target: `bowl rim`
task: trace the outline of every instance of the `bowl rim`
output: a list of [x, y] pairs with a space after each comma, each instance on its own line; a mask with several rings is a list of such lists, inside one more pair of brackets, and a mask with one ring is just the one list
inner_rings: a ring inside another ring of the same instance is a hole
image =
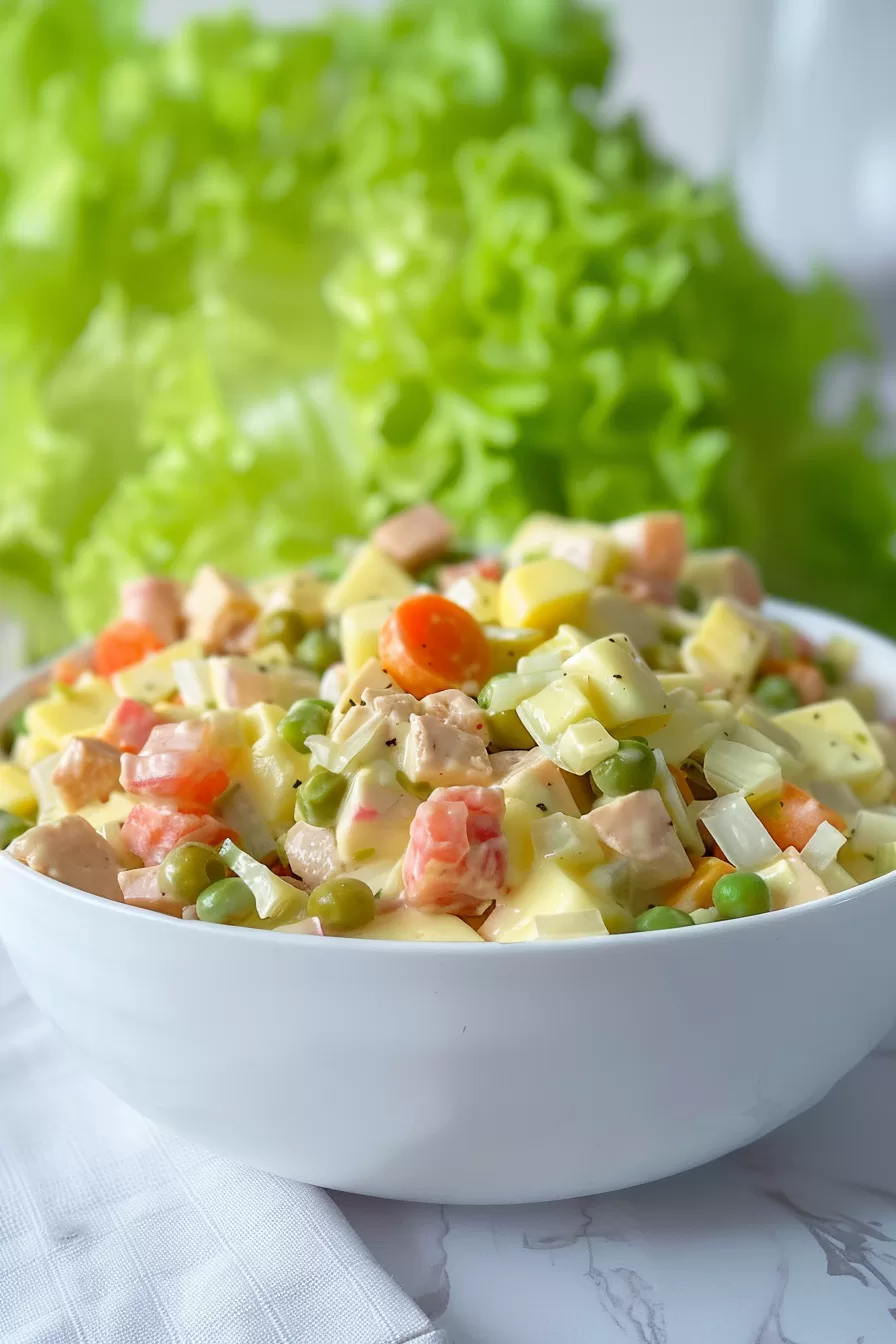
[[[212, 924], [196, 920], [174, 920], [168, 915], [100, 897], [65, 884], [33, 870], [0, 851], [0, 878], [4, 867], [14, 868], [18, 874], [53, 893], [66, 892], [66, 898], [97, 912], [104, 910], [100, 917], [150, 920], [158, 929], [166, 925], [179, 928], [179, 935], [251, 940], [254, 945], [309, 947], [354, 947], [355, 952], [316, 952], [312, 955], [368, 955], [365, 949], [376, 949], [371, 955], [478, 957], [487, 956], [516, 957], [584, 954], [611, 955], [606, 949], [613, 946], [652, 948], [676, 929], [640, 932], [636, 939], [597, 935], [541, 942], [537, 940], [509, 943], [489, 942], [431, 942], [337, 936], [285, 935], [281, 931]], [[743, 920], [720, 920], [692, 927], [687, 940], [737, 936], [759, 936], [763, 928], [771, 931], [793, 921], [835, 911], [894, 882], [894, 874], [885, 874], [826, 898]], [[800, 614], [833, 621], [840, 631], [865, 644], [877, 645], [896, 661], [896, 642], [841, 615], [811, 606], [778, 599], [767, 599], [764, 608], [773, 617], [791, 620], [797, 625]], [[0, 699], [0, 722], [29, 700], [28, 690], [47, 676], [45, 667], [16, 682]]]

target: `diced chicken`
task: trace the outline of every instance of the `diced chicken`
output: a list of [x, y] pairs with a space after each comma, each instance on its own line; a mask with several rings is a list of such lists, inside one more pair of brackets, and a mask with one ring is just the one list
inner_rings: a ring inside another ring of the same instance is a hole
[[303, 668], [283, 666], [260, 666], [248, 658], [227, 657], [209, 659], [211, 684], [217, 705], [223, 709], [247, 709], [258, 703], [272, 703], [288, 709], [296, 700], [317, 694], [319, 684], [316, 676]]
[[420, 713], [420, 702], [413, 696], [400, 691], [376, 696], [372, 703], [374, 711], [382, 713], [393, 727], [409, 723], [412, 716]]
[[492, 778], [491, 766], [484, 744], [480, 739], [428, 714], [411, 716], [410, 730], [405, 749], [405, 772], [413, 782], [422, 782], [435, 786], [487, 784]]
[[166, 646], [181, 638], [184, 624], [183, 605], [183, 586], [174, 580], [155, 577], [144, 577], [124, 584], [121, 589], [121, 607], [122, 617], [150, 628]]
[[55, 822], [36, 826], [17, 839], [9, 846], [7, 853], [33, 870], [77, 889], [116, 901], [122, 900], [118, 879], [121, 866], [113, 849], [82, 816], [72, 815]]
[[289, 831], [284, 838], [283, 843], [290, 867], [305, 889], [310, 890], [337, 874], [341, 868], [334, 832], [327, 828], [314, 826], [300, 819]]
[[198, 640], [209, 652], [227, 652], [233, 642], [238, 640], [259, 613], [257, 604], [245, 585], [213, 566], [201, 567], [185, 596], [183, 606], [187, 627], [188, 638]]
[[180, 918], [183, 914], [183, 907], [173, 900], [162, 895], [158, 884], [159, 866], [154, 866], [129, 871], [125, 870], [118, 874], [118, 883], [125, 903]]
[[121, 751], [101, 739], [74, 737], [65, 747], [52, 773], [51, 780], [66, 811], [74, 813], [90, 802], [105, 802], [118, 787], [121, 768]]
[[378, 527], [372, 537], [373, 545], [407, 571], [413, 572], [439, 559], [448, 549], [454, 537], [455, 530], [450, 521], [432, 504], [424, 504], [398, 514]]
[[692, 865], [684, 849], [659, 792], [653, 789], [639, 791], [615, 799], [591, 811], [586, 818], [596, 829], [601, 840], [612, 849], [632, 861], [639, 881], [644, 887], [656, 887], [688, 877], [693, 873]]
[[140, 752], [146, 744], [150, 734], [154, 728], [166, 721], [147, 705], [139, 701], [126, 698], [119, 702], [111, 712], [105, 723], [102, 734], [103, 741], [123, 752]]
[[489, 737], [485, 714], [475, 700], [458, 689], [447, 689], [426, 696], [421, 702], [422, 712], [435, 717], [460, 730], [478, 737], [487, 742]]
[[436, 790], [417, 810], [411, 825], [411, 836], [402, 867], [405, 903], [418, 909], [467, 916], [481, 914], [493, 900], [500, 899], [506, 888], [508, 867], [508, 844], [502, 828], [505, 800], [497, 788], [457, 787]]
[[655, 512], [628, 518], [613, 524], [612, 533], [625, 555], [625, 573], [644, 582], [654, 599], [660, 602], [669, 602], [674, 598], [676, 585], [685, 559], [687, 546], [683, 516], [672, 512]]
[[494, 557], [480, 557], [480, 558], [440, 567], [437, 577], [437, 585], [440, 591], [444, 593], [458, 581], [468, 578], [479, 578], [499, 582], [503, 572], [500, 560]]
[[489, 758], [495, 782], [503, 781], [513, 772], [523, 766], [529, 754], [529, 750], [506, 750], [490, 754]]

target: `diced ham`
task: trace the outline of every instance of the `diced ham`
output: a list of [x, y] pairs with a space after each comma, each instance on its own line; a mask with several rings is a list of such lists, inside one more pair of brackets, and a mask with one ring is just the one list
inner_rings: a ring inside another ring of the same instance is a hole
[[405, 772], [412, 781], [438, 786], [486, 784], [492, 780], [492, 770], [485, 746], [481, 739], [428, 714], [411, 716], [410, 730], [405, 750]]
[[120, 701], [111, 712], [107, 719], [102, 732], [102, 739], [122, 752], [138, 753], [144, 748], [153, 729], [166, 721], [147, 705], [139, 701], [127, 698]]
[[209, 738], [209, 725], [205, 720], [191, 719], [172, 724], [163, 723], [153, 728], [140, 754], [124, 754], [121, 763], [121, 787], [125, 792], [171, 801], [188, 809], [207, 806], [224, 791], [230, 781], [220, 753], [212, 748]]
[[292, 871], [307, 890], [311, 890], [339, 872], [341, 868], [334, 832], [327, 828], [314, 826], [300, 819], [284, 837], [283, 843]]
[[228, 838], [238, 842], [238, 837], [217, 819], [204, 814], [184, 813], [168, 807], [150, 804], [136, 804], [121, 827], [121, 840], [126, 849], [149, 866], [159, 864], [175, 848], [186, 840], [217, 847]]
[[487, 743], [489, 736], [485, 713], [474, 699], [457, 689], [446, 689], [426, 696], [421, 702], [422, 713], [433, 716], [462, 731], [478, 737]]
[[483, 557], [440, 567], [437, 577], [437, 586], [443, 594], [462, 578], [482, 578], [498, 582], [502, 576], [502, 564], [496, 557]]
[[6, 852], [35, 871], [80, 890], [116, 901], [123, 900], [117, 879], [121, 866], [111, 845], [81, 816], [72, 815], [55, 822], [36, 826], [18, 838], [9, 847]]
[[508, 871], [508, 845], [502, 829], [504, 798], [499, 788], [454, 787], [438, 789], [419, 806], [412, 822], [410, 840], [402, 865], [405, 903], [419, 909], [467, 916], [479, 914], [505, 891]]
[[198, 571], [184, 598], [183, 608], [186, 619], [186, 631], [188, 638], [199, 640], [209, 652], [227, 652], [255, 619], [259, 610], [258, 605], [245, 585], [213, 566], [206, 565]]
[[371, 536], [374, 546], [406, 570], [413, 572], [439, 559], [449, 548], [455, 533], [453, 525], [438, 508], [428, 503], [401, 512], [378, 527]]
[[121, 589], [121, 610], [123, 618], [149, 627], [165, 645], [173, 643], [181, 637], [184, 623], [183, 610], [183, 586], [174, 580], [149, 576], [124, 583]]
[[687, 546], [683, 515], [672, 512], [653, 512], [618, 521], [612, 527], [613, 536], [625, 555], [625, 572], [633, 578], [642, 580], [656, 601], [669, 602], [673, 600], [678, 579], [685, 559]]
[[688, 877], [693, 873], [692, 865], [683, 847], [659, 792], [651, 789], [639, 791], [613, 799], [590, 812], [585, 819], [593, 825], [601, 840], [613, 850], [632, 861], [639, 881], [643, 886], [656, 887]]
[[66, 745], [52, 773], [51, 779], [67, 812], [75, 812], [91, 802], [105, 802], [118, 787], [121, 765], [121, 751], [98, 738], [74, 737]]
[[154, 866], [133, 870], [123, 870], [118, 875], [118, 881], [125, 903], [179, 918], [183, 916], [183, 907], [175, 901], [162, 895], [158, 883], [159, 866]]

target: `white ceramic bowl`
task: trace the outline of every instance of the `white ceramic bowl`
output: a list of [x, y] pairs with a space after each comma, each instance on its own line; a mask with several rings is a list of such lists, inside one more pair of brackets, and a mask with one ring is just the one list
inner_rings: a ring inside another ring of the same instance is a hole
[[[819, 903], [750, 920], [687, 931], [541, 945], [425, 945], [294, 937], [176, 921], [69, 890], [1, 856], [0, 931], [27, 990], [75, 1046], [92, 1072], [142, 1113], [219, 1152], [276, 1173], [343, 1190], [404, 1199], [480, 1203], [537, 1201], [616, 1189], [685, 1170], [753, 1140], [814, 1103], [884, 1035], [896, 1018], [896, 878], [885, 878]], [[860, 675], [883, 687], [886, 712], [896, 713], [896, 647], [837, 618], [777, 603], [776, 610], [816, 638], [842, 632], [861, 643]]]

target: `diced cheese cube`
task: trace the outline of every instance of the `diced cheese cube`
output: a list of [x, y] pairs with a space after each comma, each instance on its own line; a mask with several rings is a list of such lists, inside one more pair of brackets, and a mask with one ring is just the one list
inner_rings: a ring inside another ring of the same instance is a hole
[[28, 772], [22, 766], [7, 762], [0, 762], [0, 809], [27, 819], [37, 811], [37, 802]]
[[491, 913], [480, 928], [480, 936], [488, 941], [503, 942], [530, 941], [536, 937], [535, 917], [562, 914], [581, 914], [597, 908], [594, 898], [582, 881], [555, 861], [544, 861], [535, 867], [526, 881]]
[[582, 688], [600, 722], [611, 729], [636, 722], [652, 731], [666, 724], [670, 716], [668, 699], [655, 674], [641, 657], [627, 636], [620, 633], [594, 641], [568, 660], [564, 667], [564, 673]]
[[562, 623], [580, 625], [590, 586], [586, 574], [564, 560], [546, 559], [521, 565], [507, 572], [500, 583], [499, 600], [500, 623], [506, 627], [519, 627], [554, 630]]
[[883, 753], [864, 719], [848, 700], [837, 699], [804, 706], [777, 716], [775, 723], [797, 739], [805, 761], [811, 771], [822, 778], [853, 785], [870, 781], [886, 767]]
[[480, 935], [456, 915], [426, 913], [420, 910], [405, 908], [380, 915], [368, 924], [343, 936], [362, 939], [428, 942], [482, 942]]
[[388, 860], [393, 862], [401, 857], [408, 843], [411, 823], [419, 801], [398, 784], [394, 767], [385, 761], [376, 761], [359, 770], [352, 778], [339, 810], [336, 826], [337, 851], [345, 865]]
[[350, 606], [376, 599], [389, 599], [397, 602], [415, 591], [416, 585], [413, 579], [391, 559], [372, 545], [365, 545], [356, 552], [342, 576], [329, 591], [324, 602], [326, 613], [331, 616], [338, 616]]
[[525, 754], [525, 759], [502, 780], [499, 785], [508, 801], [513, 798], [520, 800], [543, 814], [561, 812], [574, 817], [581, 815], [566, 781], [557, 765], [547, 759], [541, 751], [535, 749]]
[[112, 684], [117, 695], [150, 703], [174, 694], [178, 688], [174, 665], [179, 662], [202, 659], [203, 647], [199, 641], [190, 639], [177, 642], [147, 657], [140, 662], [117, 673], [112, 678]]
[[482, 625], [497, 623], [499, 618], [499, 585], [496, 581], [475, 575], [471, 575], [456, 580], [446, 591], [444, 595], [451, 601], [464, 608]]
[[573, 724], [564, 730], [556, 745], [557, 759], [562, 768], [576, 775], [586, 775], [599, 764], [614, 754], [619, 742], [594, 717], [582, 722]]
[[490, 657], [490, 672], [492, 676], [508, 672], [515, 672], [520, 658], [525, 656], [543, 642], [544, 632], [536, 629], [506, 628], [499, 625], [489, 624], [482, 628], [488, 645]]
[[52, 744], [52, 750], [57, 750], [69, 736], [86, 735], [99, 729], [117, 703], [119, 696], [106, 679], [87, 675], [80, 678], [77, 685], [56, 690], [48, 696], [29, 705], [25, 711], [25, 729], [30, 736]]
[[768, 630], [754, 613], [727, 598], [717, 598], [711, 604], [695, 634], [686, 639], [682, 646], [682, 659], [685, 670], [702, 676], [707, 685], [729, 691], [747, 688], [752, 682], [768, 643]]
[[758, 870], [758, 875], [762, 877], [770, 891], [773, 910], [781, 910], [826, 897], [829, 893], [824, 883], [801, 858], [797, 850], [790, 848], [771, 864]]
[[565, 730], [571, 725], [593, 717], [592, 706], [581, 689], [571, 678], [556, 680], [530, 698], [524, 700], [516, 709], [520, 720], [543, 750], [553, 745]]
[[372, 599], [346, 608], [340, 618], [340, 640], [348, 676], [354, 677], [368, 661], [377, 659], [379, 634], [394, 608], [395, 603], [388, 599]]

